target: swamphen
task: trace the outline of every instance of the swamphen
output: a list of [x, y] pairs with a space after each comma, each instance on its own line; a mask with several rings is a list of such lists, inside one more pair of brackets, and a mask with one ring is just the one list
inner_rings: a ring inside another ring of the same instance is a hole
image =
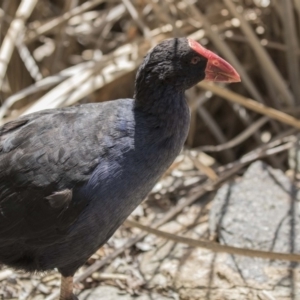
[[176, 38], [163, 41], [151, 50], [145, 58], [137, 73], [134, 99], [120, 99], [115, 101], [42, 111], [21, 117], [0, 127], [0, 262], [12, 267], [29, 271], [43, 271], [57, 268], [62, 275], [60, 300], [77, 299], [72, 292], [72, 277], [76, 271], [100, 246], [104, 244], [141, 201], [145, 198], [156, 182], [171, 164], [182, 148], [188, 133], [190, 118], [189, 109], [184, 96], [185, 90], [204, 80], [227, 82], [239, 82], [240, 78], [237, 72], [225, 61], [193, 40], [185, 38]]

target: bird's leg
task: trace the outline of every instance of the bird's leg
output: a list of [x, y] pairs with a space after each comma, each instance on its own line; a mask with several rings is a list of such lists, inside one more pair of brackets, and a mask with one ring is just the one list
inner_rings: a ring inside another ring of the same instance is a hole
[[73, 293], [73, 278], [72, 276], [66, 277], [62, 276], [61, 279], [61, 285], [60, 296], [59, 300], [78, 300], [78, 299]]

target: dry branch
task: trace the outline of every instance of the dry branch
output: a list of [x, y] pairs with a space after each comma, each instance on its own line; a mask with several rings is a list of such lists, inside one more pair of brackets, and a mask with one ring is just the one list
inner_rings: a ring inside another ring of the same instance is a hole
[[239, 19], [241, 28], [245, 35], [249, 39], [250, 43], [249, 44], [252, 48], [265, 71], [273, 82], [273, 88], [279, 91], [283, 97], [283, 99], [288, 105], [292, 105], [294, 102], [294, 98], [293, 96], [287, 87], [285, 82], [282, 76], [279, 72], [275, 65], [266, 51], [262, 46], [259, 40], [248, 23], [237, 10], [234, 3], [230, 0], [223, 0], [232, 14], [234, 16]]
[[288, 253], [284, 253], [265, 251], [242, 248], [224, 245], [219, 244], [214, 242], [202, 240], [197, 240], [173, 234], [153, 228], [152, 227], [143, 225], [135, 221], [131, 220], [126, 220], [124, 224], [131, 227], [135, 227], [147, 232], [169, 240], [171, 240], [177, 243], [182, 243], [193, 247], [197, 247], [204, 248], [210, 250], [214, 252], [219, 252], [239, 255], [251, 257], [257, 257], [266, 259], [277, 260], [284, 260], [289, 261], [300, 262], [300, 254]]
[[7, 68], [13, 52], [15, 46], [18, 38], [21, 32], [23, 31], [26, 20], [28, 19], [37, 3], [37, 0], [23, 0], [19, 6], [14, 19], [11, 23], [7, 33], [2, 44], [0, 51], [0, 89], [2, 88], [4, 77], [5, 77]]
[[44, 35], [59, 26], [68, 21], [73, 17], [83, 13], [84, 12], [91, 9], [100, 4], [104, 2], [104, 0], [92, 0], [90, 1], [85, 2], [80, 6], [78, 6], [58, 17], [40, 26], [35, 30], [29, 31], [24, 40], [25, 43], [28, 44], [34, 41], [42, 35]]
[[219, 96], [224, 98], [229, 101], [239, 104], [247, 108], [276, 120], [294, 127], [300, 129], [300, 122], [298, 119], [291, 116], [287, 114], [272, 108], [266, 106], [251, 99], [240, 95], [229, 90], [221, 87], [214, 84], [210, 84], [202, 81], [199, 85], [200, 87], [210, 91]]

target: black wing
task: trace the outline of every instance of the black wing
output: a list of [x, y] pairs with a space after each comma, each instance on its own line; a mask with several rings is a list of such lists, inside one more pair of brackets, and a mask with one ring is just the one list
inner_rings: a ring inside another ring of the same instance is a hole
[[76, 195], [81, 186], [88, 181], [92, 173], [103, 157], [108, 156], [117, 139], [127, 134], [126, 130], [122, 124], [122, 118], [127, 118], [130, 113], [132, 104], [130, 100], [123, 100], [101, 104], [91, 104], [55, 110], [48, 110], [25, 116], [7, 124], [0, 128], [0, 243], [6, 240], [20, 238], [29, 243], [49, 243], [63, 236], [67, 230], [77, 219], [89, 200]]

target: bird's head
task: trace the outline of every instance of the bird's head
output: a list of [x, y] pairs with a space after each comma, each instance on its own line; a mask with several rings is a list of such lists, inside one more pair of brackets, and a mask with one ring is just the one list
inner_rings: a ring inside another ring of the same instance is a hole
[[219, 82], [240, 82], [240, 76], [232, 66], [223, 59], [214, 53], [206, 49], [194, 40], [187, 38], [173, 38], [165, 40], [153, 48], [146, 56], [137, 74], [136, 88], [142, 80], [145, 85], [155, 82], [158, 85], [168, 85], [181, 90], [185, 90], [193, 86], [204, 79], [208, 81]]

